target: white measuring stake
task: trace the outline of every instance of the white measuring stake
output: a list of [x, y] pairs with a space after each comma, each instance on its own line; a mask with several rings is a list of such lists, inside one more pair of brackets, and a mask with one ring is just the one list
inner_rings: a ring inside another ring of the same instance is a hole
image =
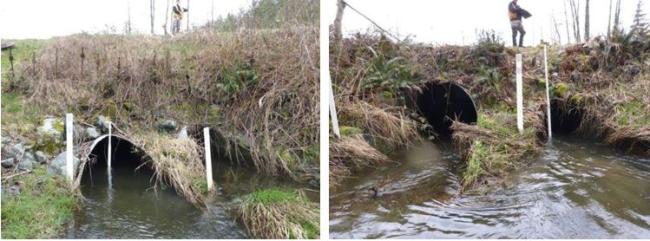
[[211, 155], [210, 144], [210, 138], [209, 129], [210, 128], [206, 127], [203, 129], [204, 135], [205, 155], [206, 166], [205, 164], [206, 171], [206, 177], [208, 190], [212, 190], [213, 188], [212, 167]]
[[[330, 104], [329, 102], [330, 110], [330, 115], [332, 119], [332, 129], [334, 133], [337, 138], [340, 138], [340, 133], [338, 120], [337, 115], [334, 98], [333, 92], [333, 88], [331, 82], [331, 78], [330, 80]], [[327, 78], [330, 78], [329, 73], [326, 73]]]
[[112, 122], [108, 121], [108, 141], [107, 162], [107, 168], [108, 186], [107, 191], [109, 202], [112, 201], [112, 169], [111, 171], [112, 165]]
[[112, 127], [112, 122], [109, 121], [108, 124], [108, 146], [107, 163], [109, 169], [110, 169], [112, 165]]
[[547, 49], [547, 45], [544, 45], [544, 54], [545, 74], [546, 91], [547, 111], [547, 121], [549, 142], [552, 138], [552, 130], [551, 121], [550, 100], [549, 85], [548, 70]]
[[523, 133], [524, 124], [523, 117], [523, 88], [522, 84], [523, 80], [522, 71], [522, 55], [517, 53], [516, 58], [516, 90], [517, 94], [516, 98], [517, 104], [517, 126], [519, 130], [520, 134]]
[[66, 175], [70, 181], [72, 181], [74, 177], [74, 170], [73, 163], [74, 163], [73, 156], [74, 158], [73, 151], [73, 114], [67, 112], [65, 120], [66, 138]]

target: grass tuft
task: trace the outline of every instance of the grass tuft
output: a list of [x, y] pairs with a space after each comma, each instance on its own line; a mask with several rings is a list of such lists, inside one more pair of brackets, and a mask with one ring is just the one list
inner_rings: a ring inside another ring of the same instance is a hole
[[190, 202], [199, 206], [203, 206], [205, 197], [204, 196], [207, 192], [207, 184], [205, 180], [201, 149], [199, 145], [191, 139], [177, 139], [169, 136], [156, 133], [147, 133], [143, 134], [135, 134], [136, 143], [140, 143], [149, 159], [148, 164], [154, 169], [156, 182], [163, 182], [174, 187], [177, 192], [183, 196]]
[[246, 196], [236, 210], [238, 221], [244, 224], [246, 228], [254, 238], [275, 239], [316, 239], [319, 235], [319, 220], [318, 205], [307, 200], [302, 193], [294, 190], [285, 190], [276, 188], [257, 190]]
[[371, 168], [378, 165], [389, 163], [390, 159], [384, 154], [372, 146], [360, 135], [354, 135], [356, 136], [344, 137], [340, 139], [332, 140], [330, 143], [330, 171], [329, 175], [330, 179], [330, 187], [335, 187], [340, 184], [344, 178], [350, 176], [353, 172], [361, 170], [365, 168]]

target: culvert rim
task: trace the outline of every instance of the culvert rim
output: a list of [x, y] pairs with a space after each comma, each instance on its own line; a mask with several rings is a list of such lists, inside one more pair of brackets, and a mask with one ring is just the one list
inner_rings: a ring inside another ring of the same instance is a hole
[[[454, 119], [467, 124], [475, 124], [478, 120], [478, 109], [473, 99], [466, 89], [454, 82], [449, 81], [447, 82], [429, 82], [425, 84], [417, 94], [415, 100], [415, 104], [418, 111], [426, 118], [428, 123], [434, 128], [439, 135], [445, 138], [450, 138], [453, 132], [450, 128]], [[444, 107], [444, 111], [440, 110]]]

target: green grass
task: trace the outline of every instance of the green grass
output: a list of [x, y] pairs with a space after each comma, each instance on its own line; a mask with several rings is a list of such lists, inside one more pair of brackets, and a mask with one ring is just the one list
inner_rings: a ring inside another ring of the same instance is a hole
[[650, 126], [650, 115], [646, 107], [639, 101], [635, 100], [622, 103], [615, 108], [618, 114], [616, 117], [616, 121], [619, 125], [626, 126], [630, 126], [638, 128]]
[[507, 120], [513, 116], [514, 116], [514, 113], [502, 112], [498, 112], [493, 114], [479, 113], [478, 118], [477, 124], [479, 127], [487, 129], [491, 131], [500, 136], [509, 136], [518, 134], [517, 128], [514, 126], [510, 126], [506, 124]]
[[468, 188], [485, 176], [502, 176], [507, 175], [508, 171], [517, 167], [527, 154], [532, 153], [536, 150], [536, 140], [535, 129], [530, 126], [526, 126], [524, 133], [520, 134], [515, 125], [515, 119], [514, 114], [510, 110], [504, 109], [497, 110], [493, 109], [489, 112], [479, 113], [477, 125], [493, 134], [499, 141], [483, 139], [475, 139], [471, 141], [467, 158], [467, 164], [462, 176], [463, 182], [463, 188]]
[[[28, 39], [24, 40], [4, 40], [3, 38], [2, 42], [13, 42], [16, 46], [10, 51], [14, 57], [14, 68], [16, 68], [17, 64], [22, 61], [30, 59], [33, 53], [37, 53], [42, 49], [46, 42], [45, 40]], [[2, 69], [3, 81], [7, 80], [10, 75], [10, 70], [9, 51], [2, 51], [1, 65]]]
[[304, 201], [295, 191], [291, 191], [274, 188], [264, 189], [253, 192], [249, 196], [248, 202], [264, 204], [271, 204], [289, 202], [295, 202]]
[[12, 114], [16, 114], [22, 111], [23, 109], [22, 96], [19, 95], [15, 93], [7, 93], [2, 95], [2, 111], [6, 113]]
[[470, 158], [469, 156], [466, 169], [463, 175], [463, 184], [469, 184], [473, 183], [477, 181], [479, 177], [485, 175], [485, 171], [481, 167], [482, 161], [486, 160], [490, 156], [486, 145], [485, 145], [479, 140], [473, 141]]
[[318, 205], [308, 200], [296, 190], [273, 188], [258, 190], [246, 196], [237, 211], [238, 220], [243, 223], [254, 238], [262, 238], [289, 239], [303, 238], [314, 239], [319, 237], [319, 224]]
[[3, 92], [1, 96], [2, 102], [1, 106], [2, 118], [1, 120], [3, 133], [7, 131], [11, 131], [23, 136], [27, 137], [34, 134], [35, 127], [39, 125], [41, 113], [40, 109], [34, 105], [30, 105], [26, 102], [25, 97], [21, 94], [13, 92]]
[[16, 238], [20, 239], [49, 238], [54, 238], [58, 236], [63, 229], [65, 223], [69, 221], [73, 216], [73, 212], [76, 207], [77, 197], [72, 191], [65, 180], [57, 176], [47, 175], [44, 167], [38, 167], [31, 173], [18, 176], [12, 179], [10, 183], [3, 183], [4, 188], [16, 182], [20, 183], [21, 191], [17, 196], [11, 196], [7, 194], [5, 190], [2, 196], [2, 239]]
[[[15, 131], [22, 135], [32, 131], [35, 126], [39, 124], [39, 110], [36, 106], [27, 104], [23, 94], [15, 92], [7, 92], [5, 88], [8, 88], [11, 75], [9, 57], [9, 51], [3, 51], [1, 60], [2, 72], [2, 120], [1, 120], [3, 132], [6, 134], [7, 130]], [[11, 50], [14, 57], [14, 68], [17, 68], [18, 63], [27, 60], [31, 57], [32, 53], [36, 53], [41, 50], [45, 43], [45, 40], [18, 40], [10, 42], [15, 43], [15, 47]]]
[[340, 133], [341, 137], [346, 137], [355, 135], [359, 134], [363, 134], [363, 130], [357, 127], [342, 125], [344, 126], [340, 126]]

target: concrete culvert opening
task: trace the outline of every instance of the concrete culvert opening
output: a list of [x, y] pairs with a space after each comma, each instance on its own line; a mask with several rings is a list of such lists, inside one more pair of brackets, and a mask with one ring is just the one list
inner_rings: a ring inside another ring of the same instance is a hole
[[580, 125], [583, 117], [583, 111], [576, 105], [570, 101], [563, 99], [555, 98], [551, 100], [551, 118], [552, 132], [556, 134], [570, 134], [574, 132]]
[[477, 122], [477, 110], [473, 100], [467, 92], [460, 86], [451, 82], [443, 83], [436, 83], [432, 82], [427, 84], [422, 88], [422, 92], [417, 97], [417, 107], [420, 112], [427, 120], [442, 138], [450, 138], [452, 133], [450, 127], [454, 120], [469, 124], [473, 124]]

